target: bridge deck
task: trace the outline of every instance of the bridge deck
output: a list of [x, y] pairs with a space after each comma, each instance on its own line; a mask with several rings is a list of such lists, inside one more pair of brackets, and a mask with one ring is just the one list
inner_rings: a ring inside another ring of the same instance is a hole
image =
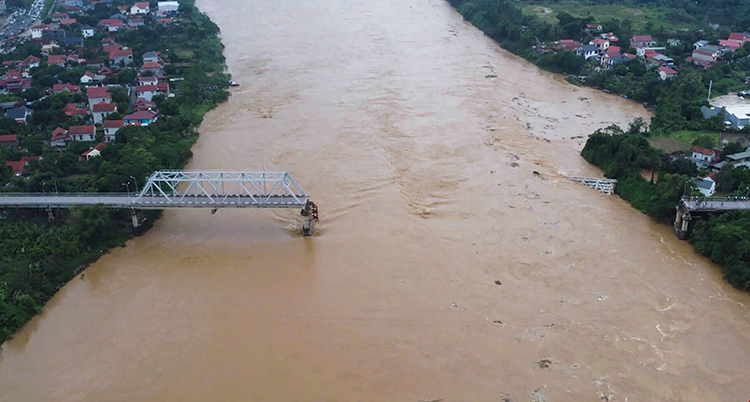
[[730, 198], [728, 199], [716, 199], [698, 200], [696, 199], [682, 200], [682, 204], [687, 210], [697, 212], [714, 212], [736, 210], [746, 210], [750, 209], [750, 202], [747, 200], [735, 200]]
[[244, 195], [198, 196], [188, 195], [181, 199], [147, 195], [141, 197], [123, 194], [101, 195], [87, 194], [3, 194], [0, 197], [0, 208], [67, 208], [75, 206], [90, 206], [99, 205], [109, 208], [128, 208], [144, 210], [148, 209], [199, 208], [303, 208], [309, 199], [306, 195], [290, 196], [254, 196]]

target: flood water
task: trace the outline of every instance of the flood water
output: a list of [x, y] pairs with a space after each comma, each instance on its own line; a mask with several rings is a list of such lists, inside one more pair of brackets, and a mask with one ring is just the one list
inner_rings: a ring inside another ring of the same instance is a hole
[[467, 23], [442, 0], [199, 0], [199, 6], [221, 26], [231, 73], [241, 84], [229, 102], [207, 115], [190, 169], [288, 170], [321, 208], [316, 237], [300, 238], [298, 211], [168, 211], [151, 231], [101, 259], [67, 286], [0, 353], [0, 401], [585, 401], [744, 401], [750, 399], [750, 298], [726, 285], [717, 268], [670, 232], [618, 199], [565, 180], [565, 175], [599, 175], [577, 155], [587, 135], [596, 128], [648, 115], [639, 105], [592, 90], [576, 88], [506, 52]]

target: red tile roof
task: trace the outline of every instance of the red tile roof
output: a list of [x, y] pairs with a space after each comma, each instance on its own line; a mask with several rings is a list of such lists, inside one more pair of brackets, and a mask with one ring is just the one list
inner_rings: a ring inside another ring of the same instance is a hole
[[115, 50], [110, 52], [109, 55], [109, 59], [111, 60], [118, 57], [132, 57], [133, 54], [131, 49], [118, 49], [120, 50]]
[[114, 112], [116, 109], [116, 105], [112, 103], [102, 102], [99, 103], [94, 105], [92, 109], [94, 113]]
[[5, 162], [5, 166], [7, 166], [11, 167], [11, 168], [15, 174], [21, 174], [24, 172], [26, 163], [23, 161], [9, 161]]
[[78, 108], [75, 104], [71, 103], [70, 103], [65, 106], [63, 110], [67, 116], [81, 115], [85, 115], [88, 114], [87, 110], [82, 108]]
[[165, 92], [169, 90], [169, 84], [166, 82], [160, 82], [155, 86], [157, 86], [157, 90], [161, 92]]
[[140, 9], [148, 9], [149, 7], [149, 2], [137, 2], [133, 5], [136, 7]]
[[17, 135], [15, 134], [12, 134], [8, 135], [0, 135], [0, 143], [7, 142], [14, 142], [18, 140]]
[[63, 25], [71, 25], [77, 23], [77, 20], [74, 18], [68, 18], [60, 20], [60, 24]]
[[104, 45], [103, 48], [103, 52], [108, 54], [116, 50], [122, 49], [122, 46], [118, 44], [111, 44], [109, 45]]
[[95, 133], [96, 130], [94, 125], [84, 125], [82, 126], [71, 126], [69, 129], [69, 133], [72, 134], [91, 134]]
[[155, 85], [139, 85], [136, 87], [136, 91], [139, 92], [153, 92], [157, 91], [157, 86]]
[[653, 38], [649, 35], [636, 35], [638, 36], [633, 36], [630, 40], [631, 43], [640, 42], [652, 42], [653, 40]]
[[66, 89], [70, 92], [73, 93], [78, 93], [80, 90], [80, 86], [74, 85], [67, 83], [63, 84], [56, 84], [52, 87], [54, 92], [62, 91]]
[[60, 127], [59, 127], [52, 131], [52, 136], [54, 137], [57, 135], [62, 135], [67, 134], [67, 130], [64, 129]]
[[708, 155], [709, 156], [714, 155], [714, 150], [708, 149], [701, 147], [697, 146], [693, 146], [692, 148], [692, 152], [700, 153], [704, 155]]
[[659, 66], [659, 71], [663, 72], [668, 75], [676, 75], [677, 73], [677, 71], [665, 66], [661, 66], [660, 68]]
[[36, 162], [42, 159], [42, 158], [43, 157], [39, 156], [26, 155], [21, 158], [21, 161], [26, 163], [31, 162]]
[[153, 62], [146, 62], [148, 63], [144, 63], [142, 68], [145, 69], [158, 69], [162, 67], [159, 63]]
[[144, 120], [153, 119], [157, 114], [157, 113], [149, 111], [139, 111], [132, 114], [128, 115], [123, 118], [126, 120]]
[[51, 65], [54, 64], [63, 64], [66, 62], [67, 56], [63, 55], [49, 55], [47, 59], [47, 63]]
[[728, 38], [729, 40], [733, 40], [744, 41], [750, 37], [750, 35], [749, 35], [745, 33], [730, 33], [730, 34]]
[[110, 97], [109, 91], [109, 87], [89, 87], [88, 89], [87, 87], [87, 92], [88, 98], [103, 98]]
[[103, 127], [106, 128], [120, 128], [124, 126], [124, 120], [105, 120], [103, 123]]
[[118, 19], [104, 19], [98, 22], [99, 25], [110, 27], [123, 27], [124, 25], [122, 21]]

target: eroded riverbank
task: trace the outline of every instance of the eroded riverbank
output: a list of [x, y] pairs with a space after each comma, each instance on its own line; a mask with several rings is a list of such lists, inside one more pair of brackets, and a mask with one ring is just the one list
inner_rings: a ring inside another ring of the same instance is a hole
[[565, 180], [560, 173], [596, 174], [578, 154], [586, 135], [598, 127], [647, 115], [638, 105], [593, 90], [571, 86], [501, 50], [440, 0], [330, 1], [206, 0], [198, 4], [221, 26], [231, 73], [243, 84], [229, 101], [207, 116], [191, 167], [207, 169], [288, 169], [322, 209], [318, 237], [296, 238], [297, 215], [291, 212], [237, 211], [171, 211], [145, 236], [101, 259], [80, 279], [70, 282], [0, 354], [0, 400], [113, 401], [296, 400], [499, 400], [504, 393], [518, 399], [589, 400], [611, 395], [620, 400], [740, 400], [747, 397], [750, 380], [750, 300], [723, 282], [717, 269], [672, 234], [615, 197], [607, 197]]

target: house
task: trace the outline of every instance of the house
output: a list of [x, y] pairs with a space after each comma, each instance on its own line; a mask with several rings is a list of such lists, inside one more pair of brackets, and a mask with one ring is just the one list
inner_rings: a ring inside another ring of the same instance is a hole
[[16, 148], [20, 145], [19, 144], [18, 138], [16, 134], [12, 134], [8, 135], [0, 135], [0, 146], [11, 148]]
[[119, 50], [123, 48], [121, 45], [112, 43], [114, 44], [110, 44], [104, 45], [102, 46], [102, 50], [103, 52], [108, 54], [116, 50]]
[[696, 41], [693, 45], [693, 49], [696, 50], [704, 46], [709, 44], [709, 41], [705, 40], [698, 40], [700, 41]]
[[83, 45], [83, 38], [81, 37], [75, 36], [77, 37], [69, 37], [65, 38], [63, 42], [67, 46], [82, 47]]
[[143, 98], [138, 98], [135, 103], [133, 109], [136, 111], [144, 111], [153, 110], [156, 108], [156, 104]]
[[109, 53], [110, 64], [120, 65], [124, 66], [128, 66], [133, 63], [133, 53], [131, 49], [121, 49], [119, 50], [115, 50]]
[[723, 53], [720, 47], [713, 45], [706, 45], [697, 49], [692, 52], [692, 59], [694, 60], [703, 61], [711, 63], [715, 62]]
[[142, 15], [147, 14], [151, 11], [150, 10], [149, 2], [136, 2], [130, 9], [130, 14], [133, 15]]
[[24, 174], [25, 170], [30, 164], [32, 162], [37, 162], [43, 158], [40, 156], [31, 156], [27, 155], [22, 157], [19, 161], [6, 161], [5, 166], [11, 167], [11, 168], [16, 176], [20, 176]]
[[42, 25], [37, 25], [33, 26], [30, 28], [31, 32], [31, 38], [34, 39], [41, 39], [43, 36], [43, 32], [47, 30], [52, 29], [52, 26], [44, 24]]
[[132, 28], [137, 27], [143, 26], [145, 25], [144, 20], [143, 18], [133, 18], [128, 22], [128, 26]]
[[74, 18], [67, 18], [59, 21], [59, 24], [62, 26], [70, 26], [76, 24], [77, 24], [77, 20]]
[[10, 109], [6, 111], [6, 118], [14, 119], [17, 123], [22, 124], [27, 124], [27, 118], [31, 115], [33, 111], [25, 106], [20, 106], [22, 107]]
[[745, 166], [750, 168], [750, 151], [746, 151], [734, 154], [725, 156], [724, 159], [729, 163], [736, 167], [741, 166]]
[[100, 21], [99, 21], [98, 25], [105, 27], [109, 32], [116, 32], [120, 29], [124, 27], [124, 24], [122, 20], [118, 19], [104, 19]]
[[82, 153], [80, 158], [78, 159], [81, 160], [89, 160], [94, 157], [97, 157], [101, 155], [101, 151], [105, 149], [107, 145], [103, 143], [99, 143], [94, 147]]
[[716, 185], [715, 181], [711, 177], [707, 176], [703, 178], [695, 178], [692, 180], [702, 195], [706, 197], [710, 197], [715, 193]]
[[155, 62], [148, 62], [144, 63], [141, 69], [142, 72], [149, 71], [153, 72], [154, 75], [163, 75], [163, 72], [162, 67], [159, 63]]
[[666, 40], [669, 47], [677, 47], [682, 45], [681, 40], [674, 38], [670, 38]]
[[116, 105], [113, 103], [102, 102], [95, 104], [92, 108], [92, 112], [95, 125], [96, 124], [101, 124], [108, 115], [114, 113], [116, 110]]
[[106, 120], [103, 122], [104, 132], [104, 138], [105, 142], [114, 142], [116, 135], [117, 131], [125, 125], [125, 120]]
[[112, 102], [112, 98], [108, 87], [88, 87], [87, 90], [87, 94], [89, 106], [90, 109], [93, 110], [93, 106], [102, 102], [110, 103]]
[[63, 84], [55, 84], [53, 87], [53, 93], [58, 94], [62, 92], [75, 93], [76, 93], [80, 92], [80, 86], [67, 83]]
[[599, 55], [598, 50], [596, 45], [592, 45], [591, 44], [587, 45], [584, 45], [576, 51], [577, 55], [584, 58], [586, 60], [593, 57], [597, 57]]
[[602, 31], [603, 27], [601, 24], [587, 24], [585, 30], [589, 32], [597, 33]]
[[100, 68], [104, 66], [104, 61], [99, 59], [86, 59], [83, 64], [87, 67], [96, 68]]
[[727, 40], [721, 39], [718, 44], [726, 50], [733, 52], [737, 50], [743, 46], [743, 42], [735, 40]]
[[103, 67], [99, 70], [98, 75], [105, 77], [116, 76], [119, 74], [115, 71], [105, 66], [106, 67]]
[[561, 40], [560, 40], [558, 45], [561, 50], [577, 51], [579, 49], [583, 46], [580, 42], [570, 39], [563, 39]]
[[665, 66], [673, 66], [675, 61], [671, 58], [662, 54], [655, 54], [646, 56], [646, 66], [649, 68]]
[[72, 138], [73, 141], [94, 141], [96, 134], [96, 129], [94, 125], [85, 125], [81, 126], [71, 126], [69, 129], [69, 134]]
[[7, 9], [5, 0], [0, 0], [0, 14], [4, 14], [5, 13]]
[[64, 67], [67, 59], [67, 56], [63, 55], [49, 55], [47, 59], [47, 64], [50, 65], [57, 65], [63, 67]]
[[72, 141], [72, 139], [68, 133], [68, 131], [60, 127], [58, 127], [52, 132], [52, 136], [50, 141], [50, 145], [55, 148], [65, 148], [68, 142]]
[[117, 19], [123, 22], [123, 23], [127, 21], [128, 19], [129, 18], [125, 15], [121, 13], [117, 13], [110, 16], [109, 19]]
[[159, 79], [155, 76], [139, 76], [138, 79], [138, 84], [141, 85], [157, 85]]
[[24, 60], [19, 64], [22, 69], [27, 71], [32, 68], [39, 67], [41, 59], [35, 56], [31, 55]]
[[48, 40], [43, 43], [41, 48], [43, 53], [49, 53], [53, 51], [55, 49], [60, 47], [56, 41]]
[[179, 2], [177, 1], [160, 1], [156, 4], [158, 5], [158, 10], [161, 11], [168, 13], [174, 13], [178, 11], [179, 7]]
[[157, 85], [140, 85], [136, 87], [136, 98], [144, 98], [150, 102], [157, 93]]
[[607, 33], [603, 33], [599, 36], [603, 39], [606, 39], [611, 42], [609, 43], [617, 42], [620, 40], [619, 39], [614, 33], [610, 32]]
[[69, 103], [63, 108], [63, 112], [64, 112], [66, 116], [71, 117], [75, 116], [80, 115], [84, 116], [88, 114], [88, 112], [86, 108], [82, 108], [77, 105], [73, 103]]
[[693, 146], [691, 153], [691, 158], [693, 162], [701, 166], [706, 166], [712, 163], [716, 158], [716, 153], [713, 149], [708, 149], [697, 146]]
[[157, 94], [166, 96], [169, 95], [170, 91], [169, 90], [169, 86], [168, 82], [160, 82], [156, 84], [157, 88]]
[[658, 72], [662, 80], [667, 80], [665, 79], [676, 77], [678, 73], [674, 70], [670, 68], [665, 66], [662, 66], [658, 68]]
[[612, 60], [620, 56], [621, 54], [621, 48], [618, 46], [609, 46], [606, 51], [602, 57], [601, 63], [602, 67], [607, 68], [612, 66]]
[[53, 28], [42, 31], [42, 39], [49, 42], [63, 42], [67, 36], [65, 30], [61, 28]]
[[80, 81], [81, 83], [86, 84], [102, 82], [106, 77], [100, 74], [96, 74], [90, 71], [88, 71], [81, 77]]
[[147, 63], [159, 63], [159, 54], [153, 51], [149, 51], [149, 52], [144, 53], [142, 57], [142, 61], [144, 64]]
[[637, 36], [630, 37], [630, 45], [632, 48], [647, 47], [651, 47], [656, 45], [656, 41], [649, 35], [641, 35]]
[[158, 119], [158, 113], [151, 111], [139, 111], [132, 114], [128, 115], [124, 117], [125, 124], [139, 124], [143, 126], [146, 126], [154, 122]]
[[730, 33], [729, 37], [728, 38], [729, 40], [738, 41], [742, 43], [743, 44], [749, 41], [750, 41], [750, 33]]
[[58, 21], [69, 18], [69, 13], [54, 13], [51, 17], [52, 20], [54, 21]]
[[599, 54], [601, 55], [605, 54], [610, 45], [610, 44], [609, 40], [604, 39], [600, 38], [596, 38], [589, 42], [590, 45], [595, 45]]
[[87, 38], [91, 37], [95, 35], [95, 29], [92, 27], [88, 25], [84, 25], [81, 30], [82, 36], [83, 38]]
[[636, 48], [636, 54], [638, 57], [645, 58], [649, 56], [650, 55], [652, 56], [660, 53], [666, 51], [666, 48], [662, 47], [638, 47], [640, 48]]
[[156, 20], [157, 24], [163, 25], [167, 25], [171, 24], [174, 20], [174, 18], [170, 17], [168, 18], [160, 18]]

